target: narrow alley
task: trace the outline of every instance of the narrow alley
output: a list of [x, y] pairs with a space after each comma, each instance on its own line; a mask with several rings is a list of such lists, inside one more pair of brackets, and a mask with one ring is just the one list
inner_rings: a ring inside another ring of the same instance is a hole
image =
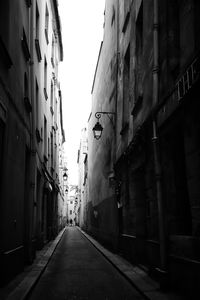
[[74, 300], [96, 299], [107, 300], [146, 299], [151, 300], [200, 299], [200, 93], [200, 0], [75, 0], [1, 0], [0, 5], [0, 275], [0, 300]]
[[61, 300], [84, 299], [102, 299], [112, 300], [121, 299], [144, 299], [134, 288], [104, 257], [87, 239], [76, 227], [67, 227], [45, 271], [36, 285], [28, 299], [33, 300], [57, 299]]

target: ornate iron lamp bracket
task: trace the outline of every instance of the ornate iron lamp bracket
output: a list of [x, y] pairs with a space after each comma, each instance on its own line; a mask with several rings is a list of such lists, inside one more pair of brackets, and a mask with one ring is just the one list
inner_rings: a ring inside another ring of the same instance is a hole
[[114, 129], [115, 127], [115, 121], [113, 121], [113, 119], [111, 117], [112, 114], [114, 117], [115, 118], [116, 113], [114, 112], [97, 112], [96, 111], [95, 116], [98, 120], [99, 122], [100, 117], [101, 119], [102, 114], [106, 114], [111, 122], [113, 127]]

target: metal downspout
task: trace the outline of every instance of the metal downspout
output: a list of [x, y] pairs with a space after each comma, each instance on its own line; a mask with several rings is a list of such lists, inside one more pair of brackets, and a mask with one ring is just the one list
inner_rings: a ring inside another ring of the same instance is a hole
[[117, 0], [117, 17], [116, 32], [116, 64], [116, 87], [115, 104], [114, 127], [114, 149], [113, 164], [115, 167], [116, 159], [116, 150], [117, 132], [117, 112], [118, 104], [117, 106], [118, 98], [118, 78], [119, 60], [119, 0]]
[[32, 108], [31, 117], [31, 148], [30, 169], [30, 195], [29, 199], [30, 219], [30, 230], [29, 228], [31, 243], [31, 251], [30, 256], [31, 254], [31, 260], [33, 260], [34, 253], [35, 249], [33, 248], [33, 244], [32, 242], [35, 237], [34, 226], [35, 222], [34, 217], [35, 219], [34, 213], [36, 201], [36, 183], [35, 185], [36, 179], [36, 157], [35, 136], [35, 117], [34, 84], [34, 47], [34, 8], [33, 3], [32, 5], [29, 9], [30, 19], [29, 28], [30, 50], [31, 54], [30, 71], [30, 87], [31, 91], [30, 92]]
[[116, 172], [115, 168], [116, 162], [116, 155], [117, 135], [117, 117], [118, 97], [118, 82], [119, 54], [119, 0], [117, 0], [117, 11], [116, 30], [116, 69], [115, 88], [115, 92], [116, 90], [115, 97], [115, 109], [114, 107], [115, 115], [113, 116], [114, 118], [114, 128], [113, 126], [114, 131], [114, 135], [113, 152], [113, 164], [114, 182], [115, 182], [114, 187], [114, 197], [116, 208], [115, 207], [116, 211], [116, 240], [115, 247], [117, 251], [119, 247], [119, 219], [118, 215], [117, 198], [115, 190], [116, 180]]
[[[160, 269], [158, 270], [161, 276], [161, 284], [164, 283], [166, 277], [167, 265], [166, 239], [165, 224], [164, 213], [163, 198], [162, 193], [161, 170], [161, 166], [159, 154], [159, 143], [157, 133], [157, 126], [156, 117], [153, 113], [153, 124], [152, 122], [153, 130], [153, 135], [152, 139], [153, 145], [154, 163], [156, 180], [156, 189], [158, 209], [159, 232], [160, 252]], [[154, 5], [153, 28], [153, 53], [154, 57], [153, 62], [153, 107], [154, 109], [159, 102], [159, 40], [158, 31], [159, 27], [158, 14], [158, 0], [154, 0]]]

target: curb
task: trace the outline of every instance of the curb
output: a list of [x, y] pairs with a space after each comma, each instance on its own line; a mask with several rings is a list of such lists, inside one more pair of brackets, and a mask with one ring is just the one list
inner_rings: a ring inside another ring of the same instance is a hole
[[27, 275], [14, 290], [10, 293], [6, 299], [9, 300], [25, 300], [32, 290], [45, 270], [50, 259], [61, 239], [65, 231], [65, 227], [58, 235], [47, 250], [44, 255], [43, 254], [41, 258], [35, 265], [33, 262], [33, 267]]
[[148, 276], [148, 274], [140, 268], [136, 266], [134, 266], [126, 260], [118, 255], [111, 252], [105, 248], [89, 235], [85, 232], [79, 227], [77, 227], [81, 232], [93, 245], [122, 275], [128, 280], [145, 299], [152, 300], [180, 300], [181, 297], [172, 293], [168, 292], [169, 293], [164, 293], [159, 290], [159, 284]]

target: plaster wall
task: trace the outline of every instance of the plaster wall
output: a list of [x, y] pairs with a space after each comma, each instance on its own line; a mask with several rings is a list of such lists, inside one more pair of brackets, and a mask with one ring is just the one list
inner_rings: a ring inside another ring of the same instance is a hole
[[[115, 207], [116, 205], [113, 190], [109, 183], [109, 176], [113, 170], [115, 141], [115, 134], [112, 125], [114, 121], [113, 116], [111, 116], [112, 122], [107, 115], [101, 115], [100, 122], [104, 129], [100, 140], [95, 140], [92, 134], [92, 129], [96, 122], [95, 113], [99, 111], [108, 112], [114, 112], [116, 104], [116, 92], [115, 94], [116, 82], [117, 36], [117, 1], [106, 1], [105, 10], [104, 36], [102, 45], [101, 46], [94, 79], [92, 91], [92, 114], [89, 121], [88, 130], [89, 151], [88, 158], [89, 190], [89, 199], [88, 208], [89, 220], [88, 229], [99, 238], [111, 244], [113, 244], [117, 234], [117, 211]], [[108, 211], [112, 212], [109, 216]]]

